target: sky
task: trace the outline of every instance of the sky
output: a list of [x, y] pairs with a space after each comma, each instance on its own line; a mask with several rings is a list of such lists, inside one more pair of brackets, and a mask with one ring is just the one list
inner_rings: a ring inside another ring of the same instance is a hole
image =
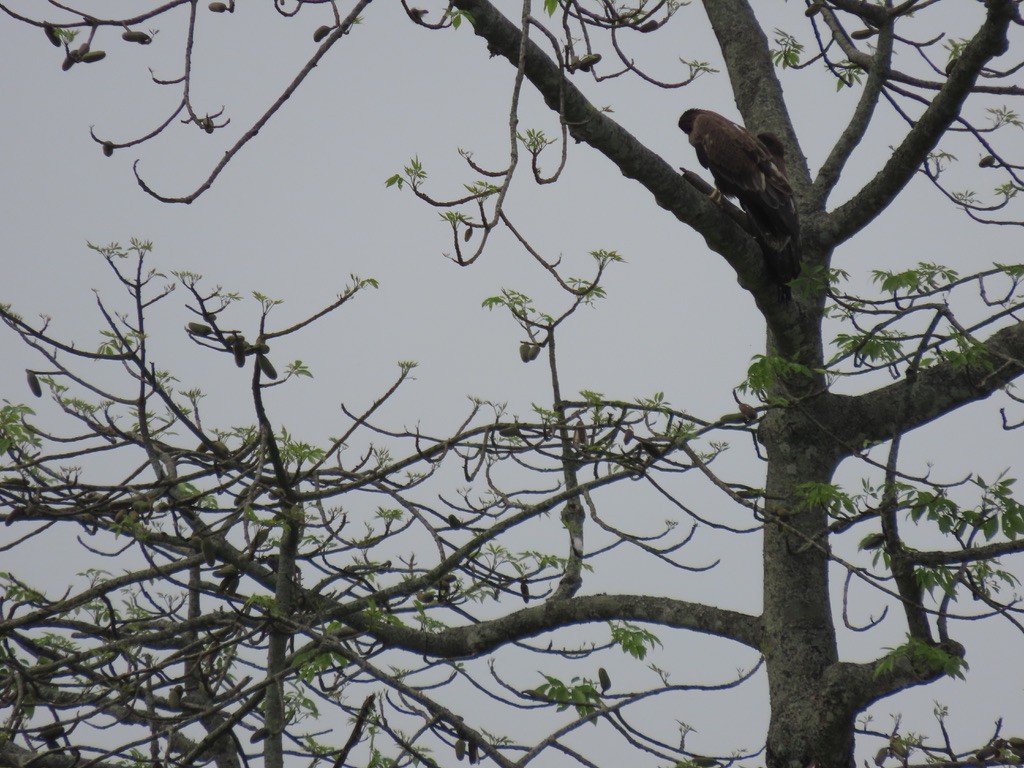
[[[364, 408], [395, 380], [398, 360], [418, 361], [414, 379], [381, 414], [392, 424], [450, 433], [467, 414], [470, 396], [507, 402], [511, 411], [527, 414], [531, 403], [550, 401], [545, 368], [519, 361], [521, 334], [508, 316], [481, 308], [481, 301], [507, 287], [532, 295], [542, 310], [558, 315], [567, 302], [508, 236], [496, 236], [478, 264], [462, 269], [443, 257], [452, 250], [450, 230], [434, 210], [384, 182], [416, 156], [429, 172], [428, 195], [455, 198], [476, 178], [456, 152], [468, 149], [479, 164], [499, 168], [508, 160], [507, 120], [513, 71], [504, 59], [490, 58], [469, 28], [434, 33], [411, 25], [396, 3], [372, 4], [363, 23], [335, 47], [266, 127], [234, 159], [208, 192], [190, 205], [164, 204], [149, 197], [135, 184], [131, 163], [160, 194], [184, 195], [199, 185], [227, 148], [264, 112], [315, 49], [312, 31], [331, 20], [327, 6], [309, 6], [293, 20], [277, 17], [269, 3], [247, 3], [234, 14], [200, 13], [195, 45], [193, 99], [199, 111], [225, 110], [230, 125], [209, 135], [192, 125], [176, 124], [154, 141], [104, 156], [88, 131], [120, 143], [152, 130], [174, 110], [181, 92], [149, 80], [180, 76], [184, 14], [167, 17], [149, 47], [125, 44], [113, 30], [101, 30], [105, 61], [61, 71], [62, 53], [48, 44], [41, 31], [0, 16], [2, 84], [0, 253], [6, 267], [0, 298], [27, 316], [52, 315], [52, 328], [89, 348], [97, 342], [96, 293], [112, 301], [118, 293], [109, 273], [85, 244], [153, 240], [156, 268], [202, 273], [208, 282], [247, 295], [256, 290], [285, 302], [270, 317], [284, 328], [330, 302], [354, 274], [380, 280], [380, 290], [369, 292], [307, 333], [278, 342], [270, 357], [278, 364], [301, 358], [315, 374], [270, 400], [285, 425], [304, 440], [321, 440], [341, 423], [338, 403]], [[573, 317], [558, 337], [565, 393], [588, 389], [627, 400], [660, 392], [676, 407], [711, 417], [735, 410], [731, 392], [763, 345], [763, 326], [726, 265], [707, 251], [702, 239], [656, 206], [648, 194], [587, 148], [570, 142], [568, 166], [560, 183], [539, 188], [521, 171], [510, 192], [508, 212], [533, 245], [552, 260], [561, 256], [573, 275], [589, 275], [592, 249], [617, 250], [627, 261], [608, 268], [607, 299]], [[866, 285], [869, 270], [936, 261], [969, 271], [1018, 251], [1019, 230], [973, 226], [921, 180], [862, 235], [837, 252], [836, 265], [851, 272], [854, 285]], [[698, 167], [675, 122], [683, 108], [702, 105], [736, 118], [725, 74], [706, 75], [684, 90], [660, 90], [625, 77], [598, 84], [578, 73], [573, 80], [635, 135], [676, 166]], [[950, 479], [981, 468], [993, 474], [1019, 461], [1019, 434], [1001, 432], [994, 398], [908, 439], [911, 460]], [[236, 393], [248, 378], [227, 359], [191, 345], [181, 327], [190, 320], [183, 291], [160, 306], [154, 339], [166, 367], [209, 391], [210, 408], [226, 425], [251, 417]], [[813, 69], [782, 74], [793, 119], [812, 168], [817, 168], [855, 103], [856, 92], [839, 92]], [[666, 31], [629, 39], [638, 62], [662, 79], [683, 79], [679, 57], [719, 62], [701, 10], [696, 7], [682, 11]], [[1023, 711], [1019, 687], [1005, 685], [1000, 662], [1019, 639], [1002, 633], [972, 664], [971, 712], [954, 709], [970, 739], [983, 740], [994, 716]], [[844, 201], [884, 162], [903, 123], [885, 104], [832, 201]], [[0, 336], [0, 395], [13, 402], [29, 400], [22, 369], [39, 364], [10, 335]], [[699, 598], [711, 590], [732, 607], [757, 611], [758, 593], [711, 575], [692, 578], [672, 593]], [[758, 4], [765, 28], [804, 33], [802, 4], [766, 1]], [[841, 649], [848, 658], [863, 660], [900, 640], [897, 626], [868, 638], [844, 633]], [[946, 683], [924, 690], [913, 717], [928, 732], [932, 698], [961, 699], [964, 684]], [[555, 133], [555, 123], [527, 87], [520, 126]], [[979, 16], [974, 4], [943, 3], [929, 32]], [[644, 589], [656, 573], [596, 577], [594, 589]], [[735, 666], [707, 641], [689, 639], [696, 667], [710, 654], [719, 668]], [[255, 329], [259, 309], [250, 301], [234, 310], [239, 326]], [[737, 564], [757, 554], [755, 536], [728, 554]], [[730, 457], [737, 471], [758, 467], [749, 456]], [[958, 146], [966, 169], [974, 169], [975, 150]], [[41, 419], [54, 418], [53, 405], [36, 402]], [[893, 705], [877, 707], [879, 728]]]

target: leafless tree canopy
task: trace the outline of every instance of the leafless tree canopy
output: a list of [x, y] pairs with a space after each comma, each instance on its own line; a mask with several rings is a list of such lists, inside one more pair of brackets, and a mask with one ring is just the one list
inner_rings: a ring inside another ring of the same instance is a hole
[[[1024, 741], [996, 727], [987, 743], [958, 743], [940, 707], [930, 735], [865, 724], [858, 718], [871, 704], [904, 689], [970, 673], [958, 629], [970, 620], [1023, 629], [1012, 570], [1024, 524], [1011, 473], [937, 478], [907, 467], [900, 453], [904, 434], [994, 394], [991, 430], [1019, 428], [1024, 409], [1008, 388], [1024, 369], [1023, 264], [991, 263], [968, 275], [928, 262], [902, 272], [874, 272], [869, 253], [833, 264], [833, 253], [877, 218], [922, 174], [934, 184], [936, 216], [963, 212], [964, 226], [1020, 226], [1021, 157], [1020, 0], [821, 0], [788, 4], [789, 30], [763, 30], [747, 0], [638, 0], [525, 0], [518, 16], [485, 0], [417, 8], [403, 2], [408, 23], [427, 35], [476, 34], [479, 56], [506, 59], [512, 79], [507, 164], [485, 168], [464, 152], [465, 195], [441, 199], [415, 160], [387, 182], [438, 209], [451, 228], [451, 260], [464, 267], [475, 263], [497, 231], [510, 234], [564, 291], [560, 307], [542, 306], [510, 289], [488, 301], [522, 328], [521, 360], [550, 370], [550, 398], [526, 414], [476, 400], [454, 434], [432, 434], [391, 423], [379, 413], [411, 375], [409, 362], [370, 406], [341, 405], [344, 417], [314, 446], [287, 432], [288, 411], [268, 395], [310, 375], [304, 363], [285, 364], [291, 340], [358, 310], [375, 281], [355, 277], [336, 300], [290, 327], [276, 324], [273, 299], [262, 297], [259, 324], [242, 328], [237, 296], [192, 274], [157, 272], [147, 242], [97, 248], [114, 286], [96, 300], [105, 343], [95, 351], [3, 306], [8, 333], [39, 353], [24, 392], [8, 393], [0, 412], [3, 551], [66, 552], [83, 563], [80, 578], [57, 594], [39, 573], [0, 572], [0, 765], [38, 768], [332, 765], [452, 765], [456, 759], [500, 765], [766, 765], [770, 768], [850, 768], [855, 746], [875, 752], [877, 766], [1019, 764]], [[592, 273], [576, 278], [536, 247], [506, 195], [513, 178], [550, 185], [582, 151], [606, 157], [737, 273], [736, 300], [755, 304], [769, 341], [735, 395], [735, 413], [701, 414], [654, 397], [619, 400], [560, 388], [559, 330], [602, 297], [620, 254], [595, 250]], [[715, 203], [698, 168], [680, 170], [645, 146], [587, 96], [611, 78], [631, 78], [637, 88], [681, 89], [718, 70], [747, 128], [779, 137], [800, 215], [802, 270], [782, 302], [745, 214], [728, 201]], [[152, 86], [180, 91], [180, 102], [150, 133], [115, 140], [98, 124], [92, 135], [106, 155], [158, 140], [183, 121], [216, 138], [231, 114], [197, 107], [191, 86], [205, 74], [192, 63], [197, 36], [216, 14], [234, 14], [236, 3], [169, 0], [120, 19], [53, 1], [24, 10], [0, 2], [9, 19], [35, 26], [64, 69], [102, 66], [106, 48], [148, 44], [161, 25], [188, 27], [179, 76]], [[612, 594], [588, 588], [588, 581], [644, 562], [678, 575], [718, 567], [724, 584], [739, 578], [721, 558], [732, 539], [761, 541], [763, 606], [758, 616], [675, 596], [671, 579], [660, 594]], [[200, 196], [324, 59], [346, 44], [383, 3], [278, 0], [281, 25], [322, 17], [314, 53], [284, 91], [187, 196], [169, 196], [136, 165], [141, 189], [162, 201], [188, 203]], [[815, 172], [809, 168], [778, 80], [786, 68], [829, 73], [836, 87], [860, 93], [852, 118]], [[700, 725], [688, 701], [767, 680], [770, 704], [767, 733], [736, 724], [736, 740], [713, 755], [696, 753], [686, 736]], [[906, 642], [867, 663], [843, 660], [837, 647], [837, 622], [858, 630], [847, 597], [870, 595], [889, 608], [869, 621], [898, 624]], [[208, 381], [181, 381], [153, 347], [150, 317], [174, 289], [187, 334], [208, 363]], [[744, 667], [712, 684], [648, 660], [698, 633], [734, 650]], [[874, 118], [885, 110], [905, 123], [869, 180], [842, 200], [835, 191]], [[251, 370], [252, 423], [221, 423], [202, 401], [223, 368]], [[671, 80], [639, 63], [645, 46], [676, 39], [685, 76]], [[717, 61], [687, 60], [686, 29], [703, 13], [718, 42]], [[519, 98], [531, 88], [551, 109], [549, 133], [518, 125]], [[44, 426], [24, 403], [30, 394], [56, 402], [66, 418]], [[758, 459], [761, 471], [739, 477], [720, 459], [727, 449]], [[924, 37], [953, 4], [965, 26]], [[856, 487], [834, 481], [843, 461], [867, 479]], [[870, 291], [848, 289], [850, 273], [875, 280]], [[830, 574], [846, 573], [842, 601], [830, 589]], [[655, 514], [620, 514], [632, 497]], [[979, 192], [957, 191], [965, 167]], [[722, 552], [694, 543], [710, 531]]]

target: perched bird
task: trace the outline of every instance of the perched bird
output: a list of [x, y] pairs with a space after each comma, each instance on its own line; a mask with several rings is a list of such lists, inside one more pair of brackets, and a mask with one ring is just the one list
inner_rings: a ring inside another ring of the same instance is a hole
[[785, 152], [781, 139], [771, 133], [753, 134], [719, 114], [708, 110], [689, 109], [679, 119], [679, 128], [686, 133], [701, 165], [711, 171], [717, 187], [711, 198], [720, 205], [722, 195], [736, 198], [749, 217], [764, 256], [768, 272], [779, 287], [782, 301], [790, 299], [788, 282], [798, 276], [800, 271], [800, 243], [799, 220], [791, 188], [786, 175]]

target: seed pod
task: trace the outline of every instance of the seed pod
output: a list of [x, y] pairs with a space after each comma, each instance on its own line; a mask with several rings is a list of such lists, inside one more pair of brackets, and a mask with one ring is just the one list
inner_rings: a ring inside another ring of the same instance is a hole
[[240, 368], [245, 367], [245, 346], [244, 341], [239, 338], [232, 345], [232, 350], [236, 366]]
[[475, 230], [471, 227], [467, 227], [463, 235], [464, 242], [468, 242], [472, 237]]
[[253, 732], [249, 739], [250, 743], [257, 743], [265, 739], [269, 734], [268, 728], [264, 726], [259, 728]]
[[223, 579], [228, 577], [237, 575], [239, 571], [235, 565], [228, 563], [223, 564], [213, 571], [213, 575], [219, 578]]
[[578, 420], [574, 431], [573, 446], [577, 448], [584, 447], [587, 443], [587, 433], [583, 422]]
[[425, 590], [417, 593], [417, 599], [421, 602], [425, 604], [429, 604], [434, 602], [435, 597], [435, 593], [429, 590]]
[[611, 683], [609, 674], [602, 666], [598, 671], [598, 676], [601, 688], [603, 694], [609, 690]]
[[462, 761], [465, 755], [466, 748], [466, 744], [464, 739], [460, 738], [456, 740], [455, 749], [455, 754], [458, 761]]
[[143, 45], [149, 45], [152, 41], [151, 36], [144, 32], [136, 30], [126, 30], [122, 35], [122, 39], [126, 41]]
[[27, 381], [31, 392], [34, 396], [38, 398], [42, 397], [42, 389], [38, 378], [34, 372], [30, 370], [26, 370]]
[[321, 42], [331, 31], [333, 27], [324, 25], [317, 28], [313, 35], [313, 41], [317, 43]]
[[15, 507], [4, 517], [4, 526], [10, 526], [20, 518], [28, 516], [26, 515], [27, 510], [23, 507]]
[[277, 371], [267, 357], [261, 354], [257, 354], [257, 361], [261, 371], [270, 379], [275, 380], [279, 377]]
[[186, 330], [191, 334], [202, 336], [209, 336], [213, 333], [213, 329], [209, 326], [205, 324], [197, 322], [189, 322], [186, 326]]
[[77, 49], [71, 52], [71, 54], [76, 61], [81, 61], [90, 51], [90, 47], [87, 42], [81, 44]]
[[234, 595], [240, 582], [240, 575], [233, 575], [222, 580], [218, 587], [218, 592], [224, 595]]
[[986, 155], [979, 161], [978, 165], [982, 168], [986, 168], [993, 167], [996, 162], [995, 157], [991, 155]]
[[576, 70], [584, 72], [590, 72], [593, 66], [601, 61], [601, 55], [596, 53], [591, 53], [575, 59], [570, 63], [569, 68], [570, 72]]
[[623, 435], [623, 441], [625, 445], [629, 445], [635, 437], [634, 432], [631, 428], [625, 428]]
[[468, 744], [468, 760], [469, 764], [474, 765], [478, 762], [478, 749], [477, 745], [475, 741], [470, 741]]
[[50, 24], [44, 24], [43, 27], [46, 37], [51, 44], [55, 47], [59, 47], [62, 45], [62, 41], [56, 27]]
[[55, 749], [59, 748], [58, 738], [65, 735], [65, 731], [63, 727], [60, 723], [54, 723], [39, 729], [37, 733], [38, 737], [45, 742], [50, 749]]
[[512, 425], [503, 427], [498, 430], [499, 435], [506, 438], [522, 438], [522, 433], [520, 429], [517, 425]]
[[104, 156], [111, 157], [114, 151], [114, 146], [112, 142], [108, 141], [104, 141], [101, 146]]
[[253, 348], [257, 353], [265, 355], [269, 353], [270, 349], [269, 345], [264, 342], [260, 342]]
[[180, 685], [176, 685], [171, 691], [168, 696], [168, 706], [173, 709], [180, 709], [183, 692], [183, 687]]
[[657, 30], [661, 26], [661, 22], [654, 20], [650, 20], [639, 26], [638, 30], [643, 33], [648, 33]]
[[959, 60], [959, 57], [952, 57], [947, 63], [944, 69], [944, 73], [948, 76], [951, 75], [952, 71], [956, 66]]
[[204, 537], [200, 541], [201, 550], [204, 557], [204, 561], [208, 567], [216, 564], [216, 557], [212, 543], [209, 539]]
[[819, 13], [822, 7], [822, 3], [818, 2], [813, 2], [806, 8], [805, 12], [805, 16], [809, 18], [814, 16]]
[[266, 542], [269, 537], [270, 532], [269, 528], [260, 528], [253, 537], [249, 549], [250, 553], [254, 553], [260, 549]]
[[528, 603], [530, 599], [529, 585], [528, 584], [527, 579], [523, 578], [519, 580], [520, 592], [524, 603]]
[[883, 747], [878, 750], [875, 756], [874, 760], [874, 764], [879, 768], [881, 767], [886, 759], [889, 755], [889, 747]]
[[458, 529], [462, 527], [462, 523], [457, 516], [453, 514], [448, 514], [447, 520], [450, 526], [455, 529]]
[[851, 38], [855, 40], [864, 40], [869, 39], [877, 34], [877, 30], [867, 28], [857, 30], [851, 33]]
[[69, 53], [62, 64], [62, 70], [67, 71], [74, 65], [75, 61], [74, 57]]
[[209, 10], [216, 13], [222, 13], [228, 11], [228, 6], [223, 2], [211, 2], [208, 6]]
[[998, 749], [992, 745], [988, 745], [976, 751], [975, 755], [978, 760], [983, 761], [993, 758], [998, 754]]

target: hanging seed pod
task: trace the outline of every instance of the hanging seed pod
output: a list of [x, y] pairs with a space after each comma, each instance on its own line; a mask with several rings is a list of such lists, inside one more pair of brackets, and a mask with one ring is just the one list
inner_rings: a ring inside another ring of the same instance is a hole
[[78, 48], [71, 52], [72, 57], [77, 61], [81, 61], [85, 55], [90, 52], [90, 47], [88, 43], [82, 43]]
[[56, 27], [50, 24], [44, 24], [43, 27], [46, 38], [54, 47], [59, 47], [62, 45], [62, 41]]
[[455, 754], [458, 761], [462, 761], [465, 755], [466, 747], [466, 743], [464, 739], [460, 738], [456, 740], [455, 749]]
[[474, 230], [472, 227], [467, 227], [464, 232], [463, 237], [464, 242], [468, 242], [473, 236]]
[[601, 687], [602, 693], [606, 693], [609, 689], [611, 684], [610, 677], [605, 668], [601, 667], [598, 671], [599, 682]]
[[478, 762], [478, 749], [477, 745], [475, 741], [470, 741], [468, 744], [468, 760], [469, 764], [474, 765]]
[[222, 580], [218, 587], [218, 592], [224, 595], [234, 595], [240, 582], [240, 576], [236, 575], [232, 575]]
[[65, 735], [65, 731], [63, 727], [60, 723], [54, 723], [40, 729], [37, 733], [38, 737], [45, 742], [50, 749], [57, 749], [60, 745], [58, 741], [60, 737]]
[[254, 731], [249, 740], [250, 743], [257, 743], [267, 738], [269, 734], [269, 729], [265, 727], [261, 727]]
[[278, 378], [278, 373], [267, 357], [261, 354], [257, 354], [257, 361], [260, 368], [264, 375], [270, 379], [275, 380]]
[[262, 341], [255, 345], [254, 349], [257, 353], [265, 355], [269, 353], [270, 349], [269, 345]]
[[183, 692], [183, 687], [180, 685], [176, 685], [171, 691], [168, 696], [168, 706], [173, 709], [180, 709]]
[[324, 25], [317, 28], [313, 35], [313, 41], [317, 43], [321, 42], [331, 31], [332, 27]]
[[661, 26], [661, 22], [654, 20], [650, 20], [638, 27], [639, 31], [643, 33], [648, 33], [657, 30]]
[[229, 10], [227, 4], [223, 2], [211, 2], [208, 6], [209, 10], [216, 13], [223, 13]]
[[574, 429], [573, 446], [576, 448], [584, 447], [587, 443], [587, 433], [584, 425], [582, 421], [578, 421]]
[[529, 586], [527, 580], [524, 578], [519, 580], [520, 592], [524, 603], [528, 603], [530, 599], [530, 595]]
[[429, 590], [425, 590], [417, 593], [417, 598], [421, 603], [426, 604], [430, 604], [434, 602], [435, 597], [435, 593]]
[[985, 155], [978, 163], [979, 167], [983, 168], [987, 168], [992, 167], [996, 164], [996, 160], [994, 156], [990, 155]]
[[209, 539], [204, 537], [200, 541], [200, 545], [204, 560], [207, 566], [213, 566], [216, 562], [216, 557], [213, 545]]
[[75, 58], [69, 53], [65, 58], [62, 64], [62, 70], [67, 71], [73, 66], [75, 62]]
[[197, 322], [189, 322], [186, 326], [186, 330], [191, 334], [207, 337], [213, 333], [213, 329], [208, 325]]
[[239, 571], [235, 565], [228, 563], [223, 564], [213, 571], [213, 575], [218, 578], [222, 579], [238, 575]]
[[32, 370], [26, 370], [26, 375], [29, 388], [32, 394], [37, 398], [42, 397], [42, 388], [37, 376]]
[[106, 54], [103, 50], [96, 50], [94, 51], [89, 51], [81, 56], [81, 61], [84, 63], [95, 63], [105, 58]]
[[959, 60], [959, 57], [952, 57], [947, 63], [944, 69], [944, 73], [948, 76], [951, 75], [952, 71], [956, 66]]
[[122, 39], [126, 41], [142, 45], [149, 45], [152, 41], [152, 37], [148, 34], [144, 32], [136, 30], [126, 30], [122, 35]]
[[851, 38], [855, 40], [864, 40], [869, 39], [877, 34], [877, 30], [867, 28], [857, 30], [851, 33]]
[[809, 18], [814, 16], [819, 13], [822, 7], [822, 3], [818, 2], [813, 2], [806, 8], [805, 12], [805, 16]]
[[635, 436], [634, 431], [630, 428], [626, 428], [623, 433], [623, 439], [624, 445], [629, 445], [633, 440]]
[[889, 755], [889, 747], [881, 747], [876, 754], [874, 760], [874, 764], [879, 768], [882, 766]]
[[109, 157], [113, 155], [114, 150], [114, 146], [112, 142], [108, 141], [104, 141], [101, 146], [104, 156]]
[[450, 526], [455, 529], [458, 529], [462, 527], [462, 523], [456, 515], [452, 514], [448, 514], [447, 520]]
[[239, 337], [232, 345], [232, 350], [236, 366], [240, 368], [245, 367], [245, 342]]

